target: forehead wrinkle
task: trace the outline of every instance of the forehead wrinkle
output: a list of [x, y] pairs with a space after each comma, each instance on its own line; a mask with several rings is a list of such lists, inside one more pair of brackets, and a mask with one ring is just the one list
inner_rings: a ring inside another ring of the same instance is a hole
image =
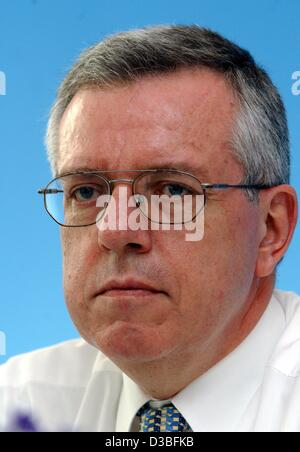
[[204, 178], [209, 177], [209, 171], [205, 167], [199, 166], [192, 166], [191, 164], [183, 162], [174, 162], [174, 161], [167, 163], [163, 164], [161, 163], [149, 165], [150, 166], [143, 165], [143, 168], [139, 168], [138, 166], [130, 168], [114, 169], [116, 168], [107, 169], [96, 167], [83, 166], [70, 168], [56, 175], [60, 177], [66, 174], [71, 173], [81, 173], [79, 172], [93, 173], [97, 172], [104, 173], [122, 173], [147, 170], [158, 169], [167, 169], [181, 171], [189, 173], [195, 176], [200, 178]]

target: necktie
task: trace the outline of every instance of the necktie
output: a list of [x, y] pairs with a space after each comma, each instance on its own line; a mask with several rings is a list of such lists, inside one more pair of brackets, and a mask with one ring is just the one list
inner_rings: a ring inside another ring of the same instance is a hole
[[140, 432], [192, 432], [191, 428], [186, 421], [173, 404], [170, 403], [159, 408], [155, 408], [151, 407], [151, 402], [147, 402], [139, 411], [137, 415], [140, 417]]

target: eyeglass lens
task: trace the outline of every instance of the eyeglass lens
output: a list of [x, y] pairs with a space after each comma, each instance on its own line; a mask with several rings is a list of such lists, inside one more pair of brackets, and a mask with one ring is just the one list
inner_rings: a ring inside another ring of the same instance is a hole
[[[197, 179], [190, 175], [180, 173], [163, 171], [163, 172], [143, 173], [134, 180], [132, 191], [129, 196], [133, 194], [143, 215], [153, 222], [159, 223], [180, 224], [192, 221], [203, 208], [203, 191], [201, 185]], [[71, 174], [53, 180], [46, 188], [45, 202], [47, 211], [55, 221], [64, 226], [85, 226], [96, 223], [104, 214], [110, 198], [110, 185], [107, 179], [99, 175], [90, 174]]]

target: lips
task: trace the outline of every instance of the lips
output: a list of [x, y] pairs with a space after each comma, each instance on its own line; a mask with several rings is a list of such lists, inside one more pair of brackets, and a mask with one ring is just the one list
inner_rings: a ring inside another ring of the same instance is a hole
[[101, 288], [98, 294], [101, 295], [116, 295], [120, 294], [121, 295], [147, 295], [152, 294], [163, 293], [163, 291], [159, 290], [154, 286], [143, 281], [132, 279], [128, 279], [123, 281], [111, 280]]

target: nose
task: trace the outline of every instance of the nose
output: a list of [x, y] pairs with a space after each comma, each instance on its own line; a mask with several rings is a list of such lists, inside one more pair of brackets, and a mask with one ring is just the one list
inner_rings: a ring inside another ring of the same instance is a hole
[[144, 217], [133, 198], [131, 188], [125, 183], [120, 183], [113, 189], [111, 198], [103, 217], [97, 224], [98, 230], [98, 244], [101, 249], [108, 251], [113, 251], [119, 253], [133, 251], [140, 254], [149, 252], [152, 246], [152, 238], [148, 219]]

